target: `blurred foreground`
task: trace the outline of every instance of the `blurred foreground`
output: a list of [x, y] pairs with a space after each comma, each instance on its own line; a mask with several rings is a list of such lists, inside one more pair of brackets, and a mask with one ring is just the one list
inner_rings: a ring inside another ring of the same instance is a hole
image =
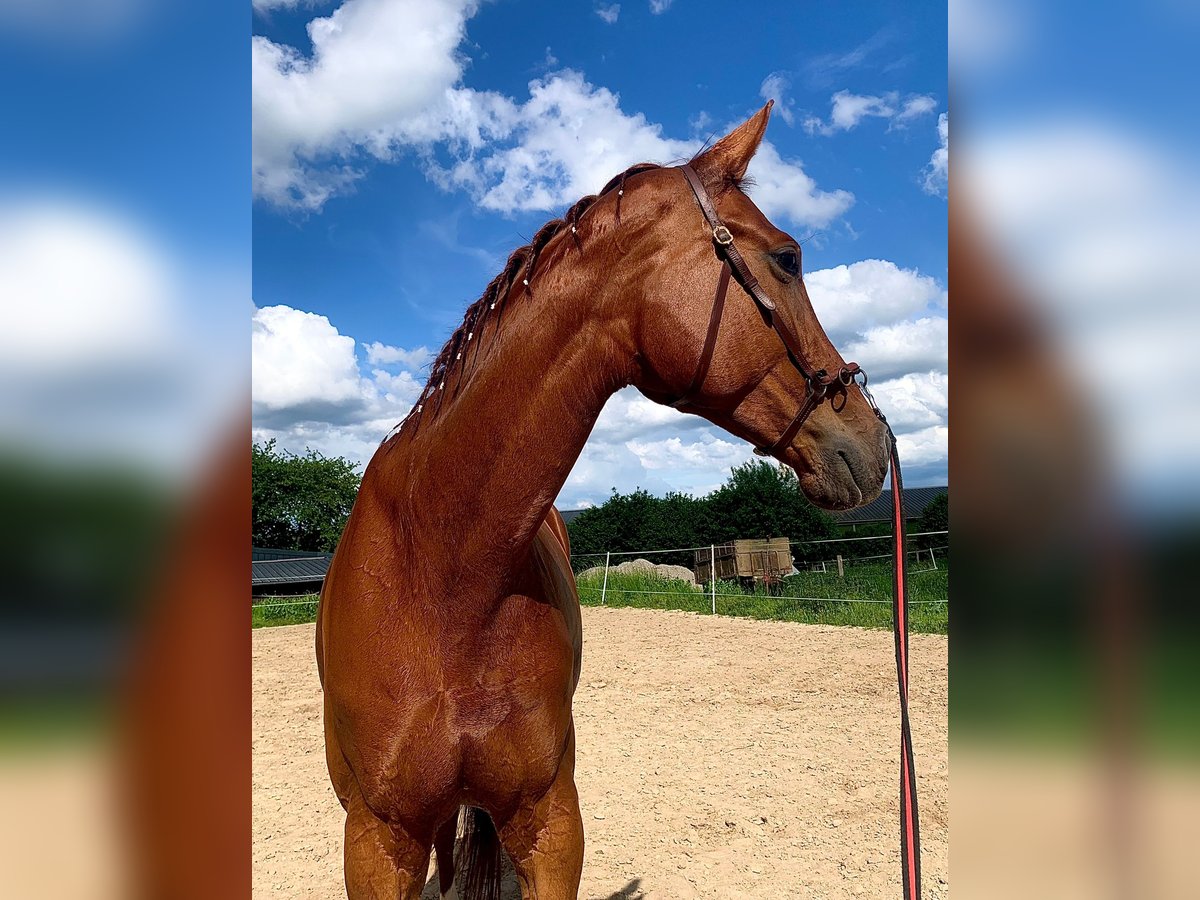
[[1199, 884], [1185, 815], [1200, 803], [1196, 675], [1196, 577], [1200, 478], [1196, 470], [1199, 307], [1195, 295], [1200, 210], [1194, 117], [1173, 114], [1196, 81], [1194, 46], [1200, 18], [1182, 4], [1155, 4], [1135, 12], [1091, 5], [963, 2], [951, 6], [951, 80], [955, 93], [951, 228], [952, 474], [955, 554], [951, 692], [953, 867], [956, 893], [971, 897], [1191, 897]]
[[249, 89], [246, 60], [249, 8], [241, 2], [159, 4], [144, 0], [57, 0], [0, 4], [0, 67], [5, 140], [0, 143], [0, 456], [0, 747], [0, 869], [6, 898], [246, 896], [249, 883], [249, 643], [244, 621], [248, 527]]

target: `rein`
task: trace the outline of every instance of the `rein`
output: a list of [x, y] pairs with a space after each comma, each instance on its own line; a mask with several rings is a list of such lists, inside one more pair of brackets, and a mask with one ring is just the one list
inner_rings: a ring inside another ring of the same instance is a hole
[[669, 405], [677, 408], [691, 403], [703, 384], [712, 360], [731, 275], [755, 302], [768, 324], [772, 327], [787, 350], [790, 361], [805, 379], [806, 395], [796, 415], [775, 443], [754, 450], [760, 456], [773, 456], [789, 445], [809, 415], [827, 399], [834, 404], [838, 395], [844, 399], [850, 384], [856, 384], [875, 414], [888, 430], [890, 471], [892, 483], [893, 565], [893, 626], [901, 718], [900, 803], [900, 844], [904, 900], [920, 900], [920, 852], [919, 825], [908, 701], [908, 593], [906, 565], [906, 531], [903, 511], [901, 473], [895, 436], [867, 387], [867, 375], [856, 362], [847, 363], [835, 375], [812, 365], [796, 335], [776, 310], [776, 304], [765, 293], [734, 244], [733, 236], [721, 220], [702, 181], [688, 164], [680, 167], [706, 219], [722, 268], [716, 289], [708, 329], [695, 374], [683, 395]]

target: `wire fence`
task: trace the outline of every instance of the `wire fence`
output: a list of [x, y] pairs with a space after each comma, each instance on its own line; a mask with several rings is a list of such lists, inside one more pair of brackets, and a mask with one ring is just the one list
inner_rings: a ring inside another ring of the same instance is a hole
[[[869, 535], [809, 541], [786, 541], [787, 552], [778, 554], [785, 559], [727, 575], [744, 564], [731, 562], [728, 545], [610, 551], [573, 555], [581, 603], [602, 606], [647, 606], [704, 613], [884, 626], [890, 621], [892, 598], [892, 536]], [[907, 550], [910, 606], [931, 630], [944, 630], [948, 603], [949, 531], [914, 532]], [[783, 541], [759, 542], [770, 549], [742, 551], [748, 554], [774, 554]], [[718, 571], [718, 552], [725, 546], [725, 571]], [[880, 549], [887, 545], [890, 552], [850, 554], [859, 549]], [[691, 554], [691, 565], [673, 564]]]
[[[891, 543], [891, 536], [867, 536], [787, 542], [791, 558], [786, 571], [776, 571], [772, 577], [698, 578], [699, 558], [708, 557], [711, 572], [717, 572], [716, 557], [721, 545], [595, 552], [571, 555], [582, 605], [646, 607], [770, 619], [886, 626], [891, 619], [892, 552], [851, 555], [835, 552], [844, 549], [877, 549], [867, 542]], [[920, 630], [944, 630], [947, 615], [949, 553], [948, 530], [909, 534], [909, 603]], [[253, 602], [256, 622], [306, 621], [316, 614], [316, 595], [260, 597]], [[692, 567], [665, 561], [681, 559], [684, 554], [691, 554]]]

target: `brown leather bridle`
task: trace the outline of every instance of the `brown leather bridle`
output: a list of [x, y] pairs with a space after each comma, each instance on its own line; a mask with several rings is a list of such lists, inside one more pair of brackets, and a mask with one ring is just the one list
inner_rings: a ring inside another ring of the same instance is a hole
[[893, 561], [893, 626], [901, 716], [900, 803], [900, 852], [904, 900], [920, 900], [921, 888], [919, 821], [916, 792], [916, 782], [908, 704], [908, 598], [906, 568], [906, 539], [902, 481], [895, 436], [867, 388], [867, 375], [856, 362], [847, 363], [835, 375], [810, 363], [795, 333], [776, 311], [776, 304], [766, 295], [734, 244], [733, 236], [721, 220], [700, 178], [689, 165], [680, 166], [703, 212], [722, 266], [707, 333], [694, 377], [684, 394], [670, 405], [678, 408], [691, 402], [703, 385], [713, 356], [731, 274], [748, 293], [787, 349], [789, 359], [805, 380], [806, 396], [796, 416], [773, 445], [755, 448], [757, 455], [773, 456], [788, 447], [808, 416], [827, 398], [834, 404], [840, 395], [844, 404], [848, 387], [856, 382], [867, 402], [888, 431], [892, 488]]
[[708, 329], [696, 370], [689, 386], [681, 396], [669, 405], [677, 408], [693, 403], [704, 382], [711, 364], [723, 314], [731, 274], [754, 301], [787, 350], [789, 359], [805, 380], [806, 390], [804, 401], [788, 426], [773, 444], [755, 448], [755, 454], [772, 457], [789, 446], [809, 415], [828, 398], [833, 404], [840, 395], [844, 404], [846, 389], [861, 376], [860, 388], [877, 415], [883, 418], [866, 388], [867, 376], [856, 362], [846, 364], [835, 374], [811, 364], [800, 341], [787, 322], [776, 310], [776, 304], [764, 291], [735, 245], [732, 234], [722, 221], [701, 179], [689, 165], [682, 165], [681, 169], [698, 202], [708, 225], [722, 268], [713, 302]]

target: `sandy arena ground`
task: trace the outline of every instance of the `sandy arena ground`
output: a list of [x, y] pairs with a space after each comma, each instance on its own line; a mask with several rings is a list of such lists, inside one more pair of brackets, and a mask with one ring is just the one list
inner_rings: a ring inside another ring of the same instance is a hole
[[[575, 699], [578, 755], [577, 776], [587, 840], [581, 897], [614, 900], [638, 898], [869, 898], [898, 896], [898, 717], [892, 637], [886, 632], [643, 610], [585, 608], [583, 673]], [[330, 786], [324, 763], [312, 625], [258, 629], [253, 635], [253, 857], [256, 898], [342, 898], [341, 855], [343, 812]], [[911, 714], [917, 760], [925, 897], [948, 897], [947, 640], [940, 636], [914, 635], [911, 641]], [[437, 898], [435, 878], [424, 895]], [[508, 884], [504, 898], [520, 895]]]

